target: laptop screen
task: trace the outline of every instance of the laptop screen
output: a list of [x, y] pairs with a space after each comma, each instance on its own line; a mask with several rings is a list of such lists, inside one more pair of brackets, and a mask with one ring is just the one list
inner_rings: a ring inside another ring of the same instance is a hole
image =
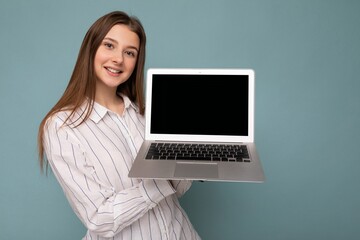
[[151, 121], [150, 132], [153, 134], [170, 134], [193, 135], [215, 135], [244, 136], [248, 136], [249, 116], [249, 75], [203, 74], [152, 74]]

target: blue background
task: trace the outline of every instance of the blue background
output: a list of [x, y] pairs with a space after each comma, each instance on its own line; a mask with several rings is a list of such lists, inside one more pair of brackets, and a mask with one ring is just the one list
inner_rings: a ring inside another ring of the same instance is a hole
[[37, 159], [36, 140], [38, 126], [42, 118], [60, 97], [66, 86], [74, 65], [82, 39], [90, 25], [99, 17], [113, 10], [123, 10], [140, 18], [146, 30], [148, 38], [146, 67], [200, 67], [253, 68], [256, 73], [256, 86], [255, 139], [267, 178], [265, 183], [194, 183], [192, 188], [180, 201], [200, 234], [205, 240], [222, 239], [278, 240], [299, 239], [360, 239], [360, 92], [360, 0], [271, 0], [180, 0], [176, 1], [156, 0], [64, 0], [60, 1], [40, 0], [0, 0], [0, 161], [0, 239], [80, 239], [86, 231], [72, 211], [52, 174], [47, 177], [40, 173]]

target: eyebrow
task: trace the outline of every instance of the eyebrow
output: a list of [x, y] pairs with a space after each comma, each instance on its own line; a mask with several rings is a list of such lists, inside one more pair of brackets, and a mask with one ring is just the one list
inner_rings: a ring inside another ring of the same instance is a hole
[[[108, 37], [106, 37], [102, 40], [107, 40], [112, 42], [118, 44], [118, 40], [117, 42], [115, 39]], [[139, 51], [137, 47], [130, 45], [126, 47], [128, 48], [135, 49], [137, 51]]]

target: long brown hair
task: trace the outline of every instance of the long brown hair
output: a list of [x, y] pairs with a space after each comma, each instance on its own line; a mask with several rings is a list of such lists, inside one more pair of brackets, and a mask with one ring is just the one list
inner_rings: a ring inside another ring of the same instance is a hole
[[[94, 60], [96, 52], [101, 43], [106, 35], [115, 24], [122, 24], [128, 26], [130, 30], [137, 34], [140, 40], [140, 46], [136, 66], [130, 78], [125, 82], [118, 86], [117, 91], [125, 95], [138, 106], [141, 115], [144, 115], [143, 77], [144, 75], [145, 53], [146, 37], [144, 29], [140, 21], [135, 16], [130, 16], [124, 12], [120, 11], [115, 11], [107, 14], [98, 19], [89, 29], [83, 40], [74, 69], [67, 87], [62, 96], [52, 109], [46, 115], [39, 126], [38, 139], [38, 149], [40, 165], [41, 170], [44, 170], [45, 160], [43, 142], [44, 132], [44, 128], [47, 120], [56, 113], [63, 110], [69, 110], [70, 114], [65, 123], [72, 117], [82, 104], [86, 103], [85, 111], [81, 114], [82, 120], [78, 125], [82, 124], [90, 116], [94, 103], [96, 87], [96, 76], [94, 70]], [[45, 163], [47, 168], [48, 162]]]

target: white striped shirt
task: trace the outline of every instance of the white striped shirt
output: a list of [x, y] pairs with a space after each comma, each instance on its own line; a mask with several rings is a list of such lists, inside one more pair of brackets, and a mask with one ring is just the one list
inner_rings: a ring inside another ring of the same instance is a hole
[[[88, 230], [83, 239], [132, 239], [136, 240], [149, 239], [157, 240], [178, 239], [200, 239], [179, 203], [178, 198], [191, 187], [191, 181], [144, 180], [128, 178], [128, 172], [139, 149], [144, 139], [144, 117], [139, 114], [137, 109], [127, 97], [123, 96], [125, 105], [124, 114], [121, 116], [96, 103], [90, 117], [82, 124], [76, 127], [63, 125], [70, 112], [63, 111], [56, 114], [48, 120], [45, 127], [44, 142], [45, 153], [53, 172], [61, 186], [72, 208]], [[79, 110], [74, 119], [78, 119], [83, 110]]]

